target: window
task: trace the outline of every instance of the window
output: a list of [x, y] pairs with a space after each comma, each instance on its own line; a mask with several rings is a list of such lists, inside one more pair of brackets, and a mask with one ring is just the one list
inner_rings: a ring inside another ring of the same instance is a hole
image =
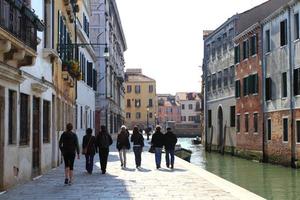
[[215, 47], [216, 49], [215, 41], [213, 41], [212, 44], [212, 60], [216, 59], [215, 58]]
[[191, 110], [193, 109], [193, 105], [191, 104], [188, 105], [190, 111]]
[[236, 121], [237, 127], [237, 133], [241, 132], [240, 131], [240, 115], [235, 116], [237, 117]]
[[132, 86], [131, 85], [127, 85], [127, 93], [131, 93], [132, 89]]
[[193, 122], [191, 121], [195, 121], [195, 117], [193, 116], [188, 116], [188, 121]]
[[240, 45], [236, 45], [238, 46], [235, 46], [234, 51], [234, 58], [235, 64], [239, 63], [240, 61]]
[[43, 102], [43, 142], [45, 143], [49, 143], [50, 141], [50, 120], [51, 122], [50, 117], [50, 102], [45, 100]]
[[30, 113], [29, 100], [29, 96], [25, 94], [21, 94], [20, 97], [20, 102], [21, 100], [20, 107], [20, 141], [20, 145], [28, 145], [29, 143], [30, 125]]
[[182, 110], [185, 110], [185, 104], [182, 104], [181, 106]]
[[218, 88], [221, 89], [222, 87], [222, 71], [218, 72]]
[[258, 133], [258, 113], [254, 113], [253, 116], [254, 131], [256, 133]]
[[16, 134], [17, 130], [16, 130], [17, 110], [16, 112], [17, 106], [17, 95], [16, 91], [10, 90], [9, 91], [9, 95], [8, 120], [8, 143], [11, 144], [16, 144]]
[[148, 105], [149, 107], [153, 107], [153, 99], [149, 99]]
[[298, 121], [296, 121], [296, 129], [297, 139], [297, 143], [300, 143], [300, 120]]
[[228, 68], [226, 68], [225, 70], [224, 68], [223, 81], [224, 87], [227, 87], [228, 85]]
[[94, 63], [87, 61], [87, 77], [86, 82], [88, 86], [93, 87], [93, 64]]
[[141, 114], [142, 113], [138, 112], [136, 114], [136, 119], [140, 119], [141, 118]]
[[149, 114], [149, 118], [152, 119], [153, 117], [153, 113], [151, 111]]
[[294, 14], [294, 34], [295, 40], [299, 39], [299, 13], [295, 13], [297, 14]]
[[272, 99], [272, 80], [269, 76], [267, 79], [266, 77], [266, 101], [268, 101]]
[[94, 68], [93, 70], [93, 90], [96, 91], [97, 91], [97, 72]]
[[223, 53], [224, 55], [227, 51], [227, 33], [224, 33], [223, 36]]
[[126, 113], [126, 118], [129, 119], [131, 118], [131, 113], [129, 112]]
[[186, 116], [182, 116], [181, 119], [181, 121], [186, 121]]
[[243, 60], [247, 59], [249, 56], [249, 40], [247, 40], [243, 42]]
[[216, 74], [213, 74], [212, 77], [212, 88], [214, 92], [216, 90], [216, 86], [217, 82], [216, 84], [217, 79]]
[[210, 92], [211, 90], [211, 76], [208, 76], [207, 79], [207, 91]]
[[268, 140], [271, 140], [272, 134], [272, 126], [271, 119], [268, 119], [267, 122], [267, 126]]
[[270, 52], [271, 50], [271, 43], [270, 30], [266, 30], [265, 34], [266, 46], [266, 52]]
[[149, 85], [149, 93], [153, 93], [153, 85]]
[[249, 114], [245, 114], [245, 131], [246, 133], [249, 132]]
[[244, 77], [246, 78], [243, 78], [243, 96], [247, 96], [249, 93], [249, 88], [248, 79], [249, 81], [248, 77]]
[[240, 80], [236, 80], [235, 85], [235, 97], [238, 98], [241, 96], [240, 91], [241, 91]]
[[283, 118], [283, 141], [286, 142], [288, 141], [288, 118]]
[[131, 107], [131, 100], [129, 99], [127, 99], [127, 106], [128, 108]]
[[281, 21], [280, 24], [280, 42], [281, 46], [283, 46], [287, 45], [287, 20], [283, 20], [285, 21]]
[[287, 97], [287, 73], [285, 72], [283, 73], [282, 74], [282, 97]]
[[236, 67], [232, 66], [230, 68], [230, 85], [233, 86], [234, 86], [235, 72], [235, 68]]
[[230, 127], [235, 127], [235, 106], [231, 106], [230, 109]]
[[295, 95], [300, 95], [300, 68], [296, 69], [294, 69], [294, 95], [297, 96]]
[[135, 107], [138, 107], [136, 108], [141, 107], [141, 100], [139, 99], [135, 99]]
[[253, 74], [252, 76], [251, 74], [248, 78], [248, 94], [257, 94], [258, 92], [258, 74]]
[[211, 128], [212, 126], [212, 110], [208, 110], [208, 127]]
[[137, 94], [141, 92], [141, 90], [140, 85], [136, 85], [135, 88], [135, 93], [137, 93]]
[[89, 37], [89, 23], [85, 14], [83, 12], [83, 29], [87, 36]]
[[256, 39], [256, 35], [253, 35], [250, 39], [250, 55], [252, 56], [256, 54], [257, 52], [257, 46]]

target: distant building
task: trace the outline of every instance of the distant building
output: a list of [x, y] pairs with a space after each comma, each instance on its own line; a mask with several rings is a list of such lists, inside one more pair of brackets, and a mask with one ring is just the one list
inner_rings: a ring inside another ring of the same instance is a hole
[[158, 107], [158, 114], [157, 123], [159, 124], [163, 124], [168, 121], [172, 121], [178, 123], [182, 122], [181, 121], [181, 110], [179, 102], [176, 101], [176, 97], [174, 95], [168, 94], [159, 94], [157, 95]]
[[126, 90], [125, 95], [125, 104], [126, 120], [125, 122], [129, 129], [132, 129], [136, 124], [140, 128], [144, 129], [148, 126], [152, 128], [156, 125], [157, 109], [156, 85], [156, 81], [153, 79], [148, 77], [142, 73], [142, 69], [127, 69], [125, 75], [125, 86]]

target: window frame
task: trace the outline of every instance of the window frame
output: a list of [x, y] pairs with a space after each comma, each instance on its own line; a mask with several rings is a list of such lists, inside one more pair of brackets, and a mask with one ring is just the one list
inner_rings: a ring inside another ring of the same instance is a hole
[[[288, 136], [289, 132], [289, 120], [288, 116], [284, 116], [283, 118], [282, 116], [282, 131], [283, 129], [282, 135], [283, 133], [282, 137], [283, 135], [282, 139], [283, 143], [288, 143], [289, 141], [289, 134]], [[287, 131], [286, 136], [285, 133], [285, 120], [287, 120], [286, 122], [287, 122], [286, 126], [287, 128], [286, 133]], [[285, 136], [287, 137], [287, 140], [285, 140]]]
[[[254, 134], [258, 134], [258, 128], [259, 114], [258, 112], [254, 112], [253, 115], [253, 122]], [[256, 119], [255, 117], [256, 115]]]
[[272, 119], [270, 118], [268, 118], [267, 121], [266, 125], [267, 123], [267, 139], [268, 141], [272, 141]]

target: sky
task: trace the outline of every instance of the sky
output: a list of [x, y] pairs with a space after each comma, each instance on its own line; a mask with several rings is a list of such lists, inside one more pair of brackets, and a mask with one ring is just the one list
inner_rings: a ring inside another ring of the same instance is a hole
[[156, 80], [157, 94], [166, 93], [174, 94], [177, 92], [201, 92], [201, 78], [202, 72], [201, 68], [203, 55], [203, 30], [214, 30], [233, 15], [247, 10], [267, 0], [166, 0], [116, 0], [119, 11], [128, 49], [125, 53], [125, 64], [126, 68], [142, 68], [144, 74]]

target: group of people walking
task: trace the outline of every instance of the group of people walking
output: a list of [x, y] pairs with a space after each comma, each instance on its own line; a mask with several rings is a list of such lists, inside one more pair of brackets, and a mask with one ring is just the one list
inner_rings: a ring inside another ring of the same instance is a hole
[[[101, 126], [100, 132], [95, 136], [91, 135], [93, 131], [90, 127], [86, 130], [86, 134], [83, 138], [82, 143], [82, 154], [84, 154], [86, 159], [86, 169], [89, 174], [92, 174], [95, 154], [99, 152], [99, 157], [102, 174], [106, 174], [106, 170], [109, 152], [109, 147], [113, 142], [112, 137], [108, 133], [105, 126]], [[129, 132], [123, 124], [120, 132], [117, 137], [116, 148], [118, 149], [121, 165], [122, 168], [126, 168], [126, 154], [130, 147], [130, 141], [132, 142], [135, 159], [136, 169], [141, 167], [142, 154], [144, 146], [144, 138], [138, 127], [134, 127], [132, 135], [130, 136]], [[66, 127], [66, 131], [60, 136], [59, 147], [63, 155], [65, 166], [65, 184], [72, 184], [73, 180], [73, 173], [74, 161], [77, 153], [77, 158], [80, 159], [79, 142], [76, 134], [72, 132], [73, 126], [69, 123]], [[161, 155], [163, 147], [165, 147], [166, 157], [166, 167], [173, 169], [174, 167], [174, 156], [175, 146], [177, 142], [177, 137], [168, 127], [166, 134], [162, 134], [160, 126], [157, 126], [155, 132], [152, 137], [151, 146], [155, 151], [155, 163], [158, 170], [161, 166]]]

